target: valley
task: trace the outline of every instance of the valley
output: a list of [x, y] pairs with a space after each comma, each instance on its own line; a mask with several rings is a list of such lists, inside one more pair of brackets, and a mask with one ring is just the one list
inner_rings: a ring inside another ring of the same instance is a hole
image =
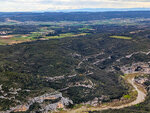
[[136, 113], [148, 113], [150, 109], [149, 105], [150, 101], [149, 97], [150, 81], [149, 74], [150, 76], [150, 26], [149, 19], [150, 21], [149, 12], [115, 12], [88, 13], [32, 13], [32, 15], [27, 13], [12, 13], [9, 16], [4, 13], [0, 15], [0, 94], [0, 111], [6, 113], [14, 112], [33, 113], [37, 112], [42, 113], [54, 112], [61, 113], [80, 113], [84, 112], [95, 113], [131, 113], [128, 111], [136, 111], [136, 108], [140, 111]]

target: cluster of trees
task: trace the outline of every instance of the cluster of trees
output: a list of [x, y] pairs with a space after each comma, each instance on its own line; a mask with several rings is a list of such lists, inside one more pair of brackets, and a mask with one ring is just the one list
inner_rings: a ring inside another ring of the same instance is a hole
[[[128, 91], [122, 84], [122, 80], [118, 78], [121, 73], [117, 68], [115, 72], [109, 72], [113, 65], [120, 66], [125, 65], [128, 61], [124, 61], [118, 64], [116, 61], [117, 59], [125, 56], [134, 52], [148, 50], [150, 47], [150, 39], [142, 36], [148, 35], [146, 33], [138, 34], [130, 34], [128, 30], [129, 30], [129, 27], [111, 27], [113, 31], [112, 32], [106, 30], [110, 27], [104, 27], [106, 31], [103, 33], [97, 33], [86, 36], [81, 36], [72, 38], [56, 39], [44, 41], [40, 41], [28, 42], [20, 44], [9, 46], [0, 46], [0, 78], [1, 76], [0, 84], [3, 84], [8, 87], [4, 87], [6, 94], [11, 87], [19, 88], [19, 86], [22, 90], [19, 94], [19, 96], [15, 98], [22, 101], [25, 96], [27, 97], [42, 93], [41, 89], [47, 88], [60, 91], [65, 88], [70, 87], [62, 91], [63, 95], [67, 96], [71, 99], [76, 103], [86, 102], [102, 95], [105, 95], [109, 98], [103, 101], [108, 101], [112, 99], [119, 98]], [[133, 56], [133, 58], [129, 60], [131, 63], [142, 59], [142, 61], [146, 61], [150, 58], [141, 55], [137, 56]], [[125, 35], [132, 37], [132, 40], [115, 39], [109, 37], [115, 34], [115, 35]], [[90, 88], [81, 86], [73, 86], [79, 84], [89, 84], [88, 80], [94, 84], [94, 88]], [[63, 76], [64, 74], [65, 78], [55, 80], [51, 80], [47, 81], [46, 77], [52, 77]], [[7, 103], [2, 98], [0, 106], [4, 109], [6, 109]], [[28, 89], [32, 91], [32, 95], [26, 92], [23, 92], [23, 89]], [[96, 65], [92, 63], [96, 62], [95, 61], [105, 59]], [[125, 31], [122, 33], [120, 32], [117, 34], [119, 28]], [[83, 61], [82, 65], [77, 70], [78, 64]], [[71, 77], [66, 77], [73, 74], [77, 74], [77, 76]], [[81, 57], [76, 57], [72, 54], [77, 54]], [[86, 75], [90, 72], [94, 72], [91, 75]], [[105, 53], [102, 55], [95, 56], [100, 53]], [[83, 59], [88, 58], [84, 63]], [[100, 32], [100, 27], [96, 26]], [[131, 27], [132, 31], [135, 27]]]
[[38, 31], [39, 27], [40, 26], [30, 25], [1, 25], [0, 27], [0, 31], [9, 32], [5, 35], [11, 35], [16, 34], [14, 35], [19, 34], [29, 34], [29, 33]]

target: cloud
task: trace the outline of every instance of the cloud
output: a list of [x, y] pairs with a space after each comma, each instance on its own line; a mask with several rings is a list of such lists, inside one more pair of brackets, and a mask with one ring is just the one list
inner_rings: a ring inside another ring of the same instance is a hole
[[63, 9], [71, 9], [88, 8], [138, 8], [143, 7], [147, 8], [150, 7], [150, 0], [0, 0], [0, 9], [1, 13], [3, 11], [11, 12], [9, 11], [38, 11], [50, 9], [52, 10]]

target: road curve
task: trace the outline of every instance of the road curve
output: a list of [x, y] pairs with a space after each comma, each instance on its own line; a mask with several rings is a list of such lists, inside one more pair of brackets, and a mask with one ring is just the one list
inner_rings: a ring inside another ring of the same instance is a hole
[[84, 113], [88, 111], [98, 111], [110, 109], [119, 109], [135, 105], [140, 103], [144, 101], [146, 97], [146, 91], [144, 87], [143, 86], [136, 83], [135, 84], [134, 78], [140, 74], [129, 74], [125, 76], [125, 80], [130, 84], [133, 86], [134, 90], [136, 90], [138, 94], [136, 100], [132, 101], [133, 102], [128, 103], [118, 106], [110, 106], [112, 105], [106, 106], [96, 107], [92, 107], [88, 108], [85, 106], [82, 107], [77, 109], [68, 110], [66, 113]]

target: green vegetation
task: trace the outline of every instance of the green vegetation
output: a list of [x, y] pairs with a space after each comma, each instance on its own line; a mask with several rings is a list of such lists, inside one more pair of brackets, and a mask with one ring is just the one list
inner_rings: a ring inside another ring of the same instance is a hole
[[127, 39], [128, 40], [133, 39], [131, 37], [121, 36], [110, 36], [110, 38], [123, 39]]
[[82, 104], [77, 104], [73, 106], [73, 109], [77, 109], [83, 107], [81, 106], [85, 106]]
[[0, 41], [0, 45], [6, 45], [7, 43]]
[[149, 88], [148, 88], [150, 85], [150, 75], [145, 75], [148, 80], [145, 82], [144, 83], [145, 86], [148, 92], [148, 93], [147, 97], [145, 101], [141, 103], [130, 107], [119, 109], [114, 110], [113, 108], [113, 110], [111, 109], [102, 111], [98, 111], [88, 112], [91, 113], [149, 113], [150, 109], [150, 99]]
[[132, 97], [129, 95], [124, 95], [123, 97], [126, 99], [130, 99]]
[[7, 33], [4, 35], [0, 35], [0, 40], [1, 44], [0, 45], [11, 45], [13, 44], [31, 41], [39, 40], [56, 39], [70, 37], [75, 37], [84, 36], [90, 34], [90, 32], [81, 32], [81, 31], [77, 29], [81, 27], [80, 26], [76, 27], [72, 26], [68, 26], [64, 27], [58, 26], [42, 25], [32, 25], [28, 30], [28, 25], [21, 25], [23, 26], [15, 25], [8, 25], [10, 26], [4, 25], [5, 26], [0, 26], [1, 29], [2, 27], [2, 32]]
[[91, 29], [88, 25], [87, 27], [79, 28], [78, 30], [84, 31], [88, 30], [92, 30]]
[[[70, 98], [76, 104], [86, 102], [102, 95], [107, 95], [107, 98], [102, 99], [105, 102], [109, 101], [112, 99], [116, 99], [120, 98], [124, 95], [127, 95], [128, 88], [126, 88], [122, 79], [118, 79], [120, 74], [122, 75], [118, 68], [114, 73], [108, 71], [112, 65], [117, 67], [125, 64], [131, 63], [137, 60], [140, 61], [144, 60], [146, 61], [149, 59], [148, 56], [137, 56], [139, 57], [133, 55], [132, 59], [128, 60], [124, 59], [120, 62], [116, 62], [116, 60], [128, 54], [132, 53], [136, 51], [140, 51], [146, 48], [150, 48], [150, 40], [147, 38], [144, 40], [140, 38], [135, 38], [136, 42], [132, 40], [117, 40], [109, 39], [109, 35], [97, 34], [91, 34], [91, 35], [75, 37], [65, 38], [59, 40], [37, 41], [28, 43], [24, 43], [10, 46], [1, 46], [0, 51], [0, 68], [1, 84], [7, 85], [7, 88], [4, 88], [7, 94], [11, 87], [17, 88], [21, 88], [22, 90], [16, 98], [17, 100], [21, 100], [25, 102], [28, 97], [33, 97], [37, 94], [41, 94], [45, 91], [41, 91], [41, 89], [52, 89], [48, 92], [59, 90], [65, 88], [69, 86], [71, 88], [61, 91], [63, 95]], [[79, 86], [75, 86], [73, 85], [79, 83], [82, 84], [88, 84], [92, 85], [91, 82], [96, 85], [91, 88]], [[47, 77], [54, 77], [61, 76], [63, 75], [66, 77], [56, 80], [52, 81], [52, 80], [47, 81]], [[79, 69], [77, 68], [79, 63], [83, 60], [80, 56], [80, 54], [83, 58], [86, 57], [89, 59], [85, 62], [83, 62]], [[93, 65], [93, 63], [102, 58], [107, 58], [100, 63]], [[2, 109], [8, 109], [4, 106], [7, 106], [7, 101], [5, 104], [1, 104]], [[96, 58], [95, 56], [105, 50], [105, 54], [99, 55]], [[31, 92], [24, 92], [25, 88], [31, 90]], [[71, 77], [72, 78], [66, 76], [77, 74], [77, 76]], [[10, 102], [13, 103], [8, 106], [12, 106], [17, 103], [14, 102]], [[89, 72], [93, 72], [93, 74], [86, 76]], [[2, 103], [6, 101], [4, 98], [1, 102]], [[141, 38], [145, 35], [141, 34]], [[8, 70], [9, 74], [5, 74]], [[110, 51], [114, 51], [111, 54]], [[111, 58], [107, 57], [111, 56]]]
[[[28, 23], [24, 21], [20, 24], [6, 25], [0, 25], [0, 30], [2, 34], [0, 36], [0, 85], [2, 85], [2, 92], [0, 92], [0, 96], [4, 96], [8, 98], [0, 98], [0, 110], [5, 110], [10, 108], [10, 107], [18, 105], [18, 102], [25, 103], [30, 98], [44, 94], [48, 92], [60, 91], [64, 97], [70, 98], [75, 104], [70, 106], [77, 108], [82, 106], [81, 103], [89, 102], [97, 98], [99, 102], [109, 102], [115, 99], [120, 99], [123, 97], [126, 99], [133, 99], [137, 93], [136, 92], [130, 93], [129, 88], [120, 75], [123, 75], [120, 69], [121, 66], [138, 62], [149, 62], [150, 56], [143, 53], [132, 55], [130, 59], [124, 56], [140, 51], [148, 51], [150, 48], [150, 35], [149, 24], [146, 24], [148, 19], [140, 19], [136, 18], [135, 20], [129, 17], [127, 18], [117, 18], [111, 15], [107, 18], [103, 15], [101, 16], [106, 19], [97, 20], [93, 20], [89, 17], [85, 18], [89, 21], [85, 21], [84, 18], [76, 20], [68, 21], [64, 21], [65, 19], [59, 21], [55, 20], [61, 18], [54, 18], [55, 21], [49, 21], [50, 17], [46, 18], [42, 21], [43, 16], [40, 17], [40, 22], [34, 22]], [[145, 109], [149, 110], [149, 96], [147, 101], [135, 107], [131, 108], [133, 111], [137, 108], [141, 110]], [[30, 107], [30, 111], [38, 111], [40, 104], [36, 103]], [[11, 90], [20, 89], [17, 93], [11, 94]], [[21, 20], [17, 17], [10, 17], [13, 19]], [[127, 40], [115, 40], [112, 38], [123, 39]], [[136, 23], [137, 22], [141, 22], [140, 27]], [[24, 19], [30, 19], [25, 16]], [[10, 99], [11, 97], [15, 97], [15, 99]], [[48, 104], [47, 100], [44, 104]], [[97, 19], [97, 16], [92, 17]], [[14, 43], [21, 43], [19, 44], [13, 44]], [[37, 14], [33, 14], [32, 16]], [[131, 23], [133, 23], [131, 27]], [[7, 36], [9, 37], [2, 37]]]
[[27, 36], [29, 37], [22, 36], [19, 36], [11, 38], [11, 40], [18, 41], [26, 41], [24, 42], [28, 41], [33, 40], [33, 37]]
[[45, 38], [48, 39], [56, 39], [68, 37], [74, 37], [87, 35], [88, 33], [75, 34], [71, 33], [67, 33], [65, 34], [61, 34], [58, 36], [50, 36]]

